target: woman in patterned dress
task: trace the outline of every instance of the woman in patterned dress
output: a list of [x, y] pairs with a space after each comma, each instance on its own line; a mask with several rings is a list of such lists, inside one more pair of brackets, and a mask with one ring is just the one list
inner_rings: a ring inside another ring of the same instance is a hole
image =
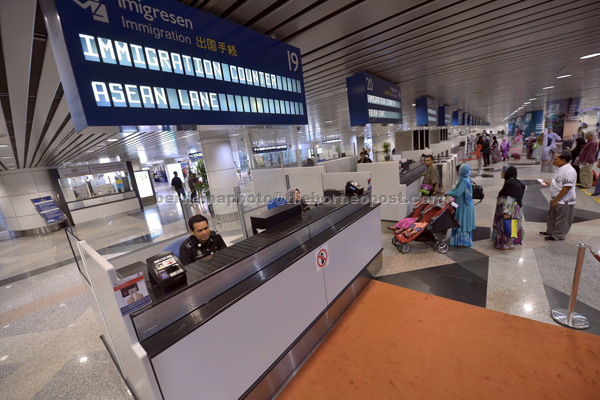
[[497, 203], [493, 224], [492, 234], [491, 238], [496, 249], [503, 250], [514, 250], [515, 244], [522, 244], [524, 237], [522, 204], [523, 196], [526, 186], [517, 179], [517, 171], [515, 167], [511, 166], [503, 169], [502, 176], [505, 181], [503, 188], [498, 194]]

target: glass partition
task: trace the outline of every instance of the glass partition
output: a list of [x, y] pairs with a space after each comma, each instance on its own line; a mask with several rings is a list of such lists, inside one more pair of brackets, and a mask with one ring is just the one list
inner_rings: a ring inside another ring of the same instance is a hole
[[85, 274], [84, 269], [82, 264], [81, 255], [77, 246], [77, 243], [81, 240], [72, 232], [72, 227], [65, 228], [65, 232], [76, 265], [79, 271], [85, 279], [89, 282], [89, 277]]
[[72, 177], [60, 178], [59, 183], [64, 194], [66, 202], [70, 202], [99, 197], [120, 193], [131, 192], [133, 189], [128, 171], [115, 171], [98, 174], [94, 174]]

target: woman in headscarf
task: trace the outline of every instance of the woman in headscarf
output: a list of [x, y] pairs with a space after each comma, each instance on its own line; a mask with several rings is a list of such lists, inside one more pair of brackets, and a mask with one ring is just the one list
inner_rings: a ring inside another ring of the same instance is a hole
[[304, 198], [302, 198], [301, 194], [298, 188], [294, 189], [289, 189], [285, 196], [285, 197], [288, 203], [293, 204], [301, 204], [301, 208], [302, 212], [304, 212], [310, 210], [310, 208], [305, 202]]
[[473, 198], [473, 185], [470, 178], [471, 170], [468, 164], [462, 164], [458, 170], [459, 178], [457, 185], [451, 190], [444, 194], [454, 197], [455, 201], [458, 205], [455, 215], [456, 220], [460, 225], [460, 227], [453, 228], [449, 245], [463, 247], [470, 247], [473, 245], [472, 238], [472, 233], [475, 229], [475, 222]]
[[504, 138], [502, 143], [500, 147], [502, 153], [502, 157], [503, 161], [509, 160], [510, 144], [507, 138]]
[[502, 176], [505, 181], [504, 185], [498, 195], [492, 230], [492, 240], [495, 248], [501, 250], [513, 250], [515, 244], [521, 244], [524, 238], [522, 205], [523, 197], [526, 186], [517, 179], [517, 169], [512, 166], [503, 168]]

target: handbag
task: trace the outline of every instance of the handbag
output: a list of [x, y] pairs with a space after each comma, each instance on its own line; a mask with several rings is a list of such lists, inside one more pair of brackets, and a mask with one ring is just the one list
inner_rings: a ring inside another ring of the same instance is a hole
[[426, 195], [430, 195], [433, 190], [433, 185], [423, 183], [420, 188], [420, 192]]
[[479, 203], [476, 204], [480, 204], [484, 198], [484, 190], [482, 186], [478, 185], [473, 182], [472, 185], [473, 190], [472, 193], [472, 198], [475, 200], [479, 200]]
[[505, 236], [513, 238], [517, 238], [518, 236], [518, 221], [515, 219], [503, 219], [504, 229]]

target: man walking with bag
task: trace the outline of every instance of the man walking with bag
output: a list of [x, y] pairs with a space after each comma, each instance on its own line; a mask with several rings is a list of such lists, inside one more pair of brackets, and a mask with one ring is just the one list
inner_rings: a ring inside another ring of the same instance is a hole
[[576, 199], [575, 189], [577, 176], [576, 172], [570, 163], [571, 155], [568, 150], [564, 150], [560, 153], [555, 155], [553, 163], [557, 168], [551, 182], [545, 182], [545, 184], [550, 186], [551, 201], [547, 219], [547, 230], [539, 233], [548, 241], [560, 241], [564, 240], [570, 229], [573, 222]]

